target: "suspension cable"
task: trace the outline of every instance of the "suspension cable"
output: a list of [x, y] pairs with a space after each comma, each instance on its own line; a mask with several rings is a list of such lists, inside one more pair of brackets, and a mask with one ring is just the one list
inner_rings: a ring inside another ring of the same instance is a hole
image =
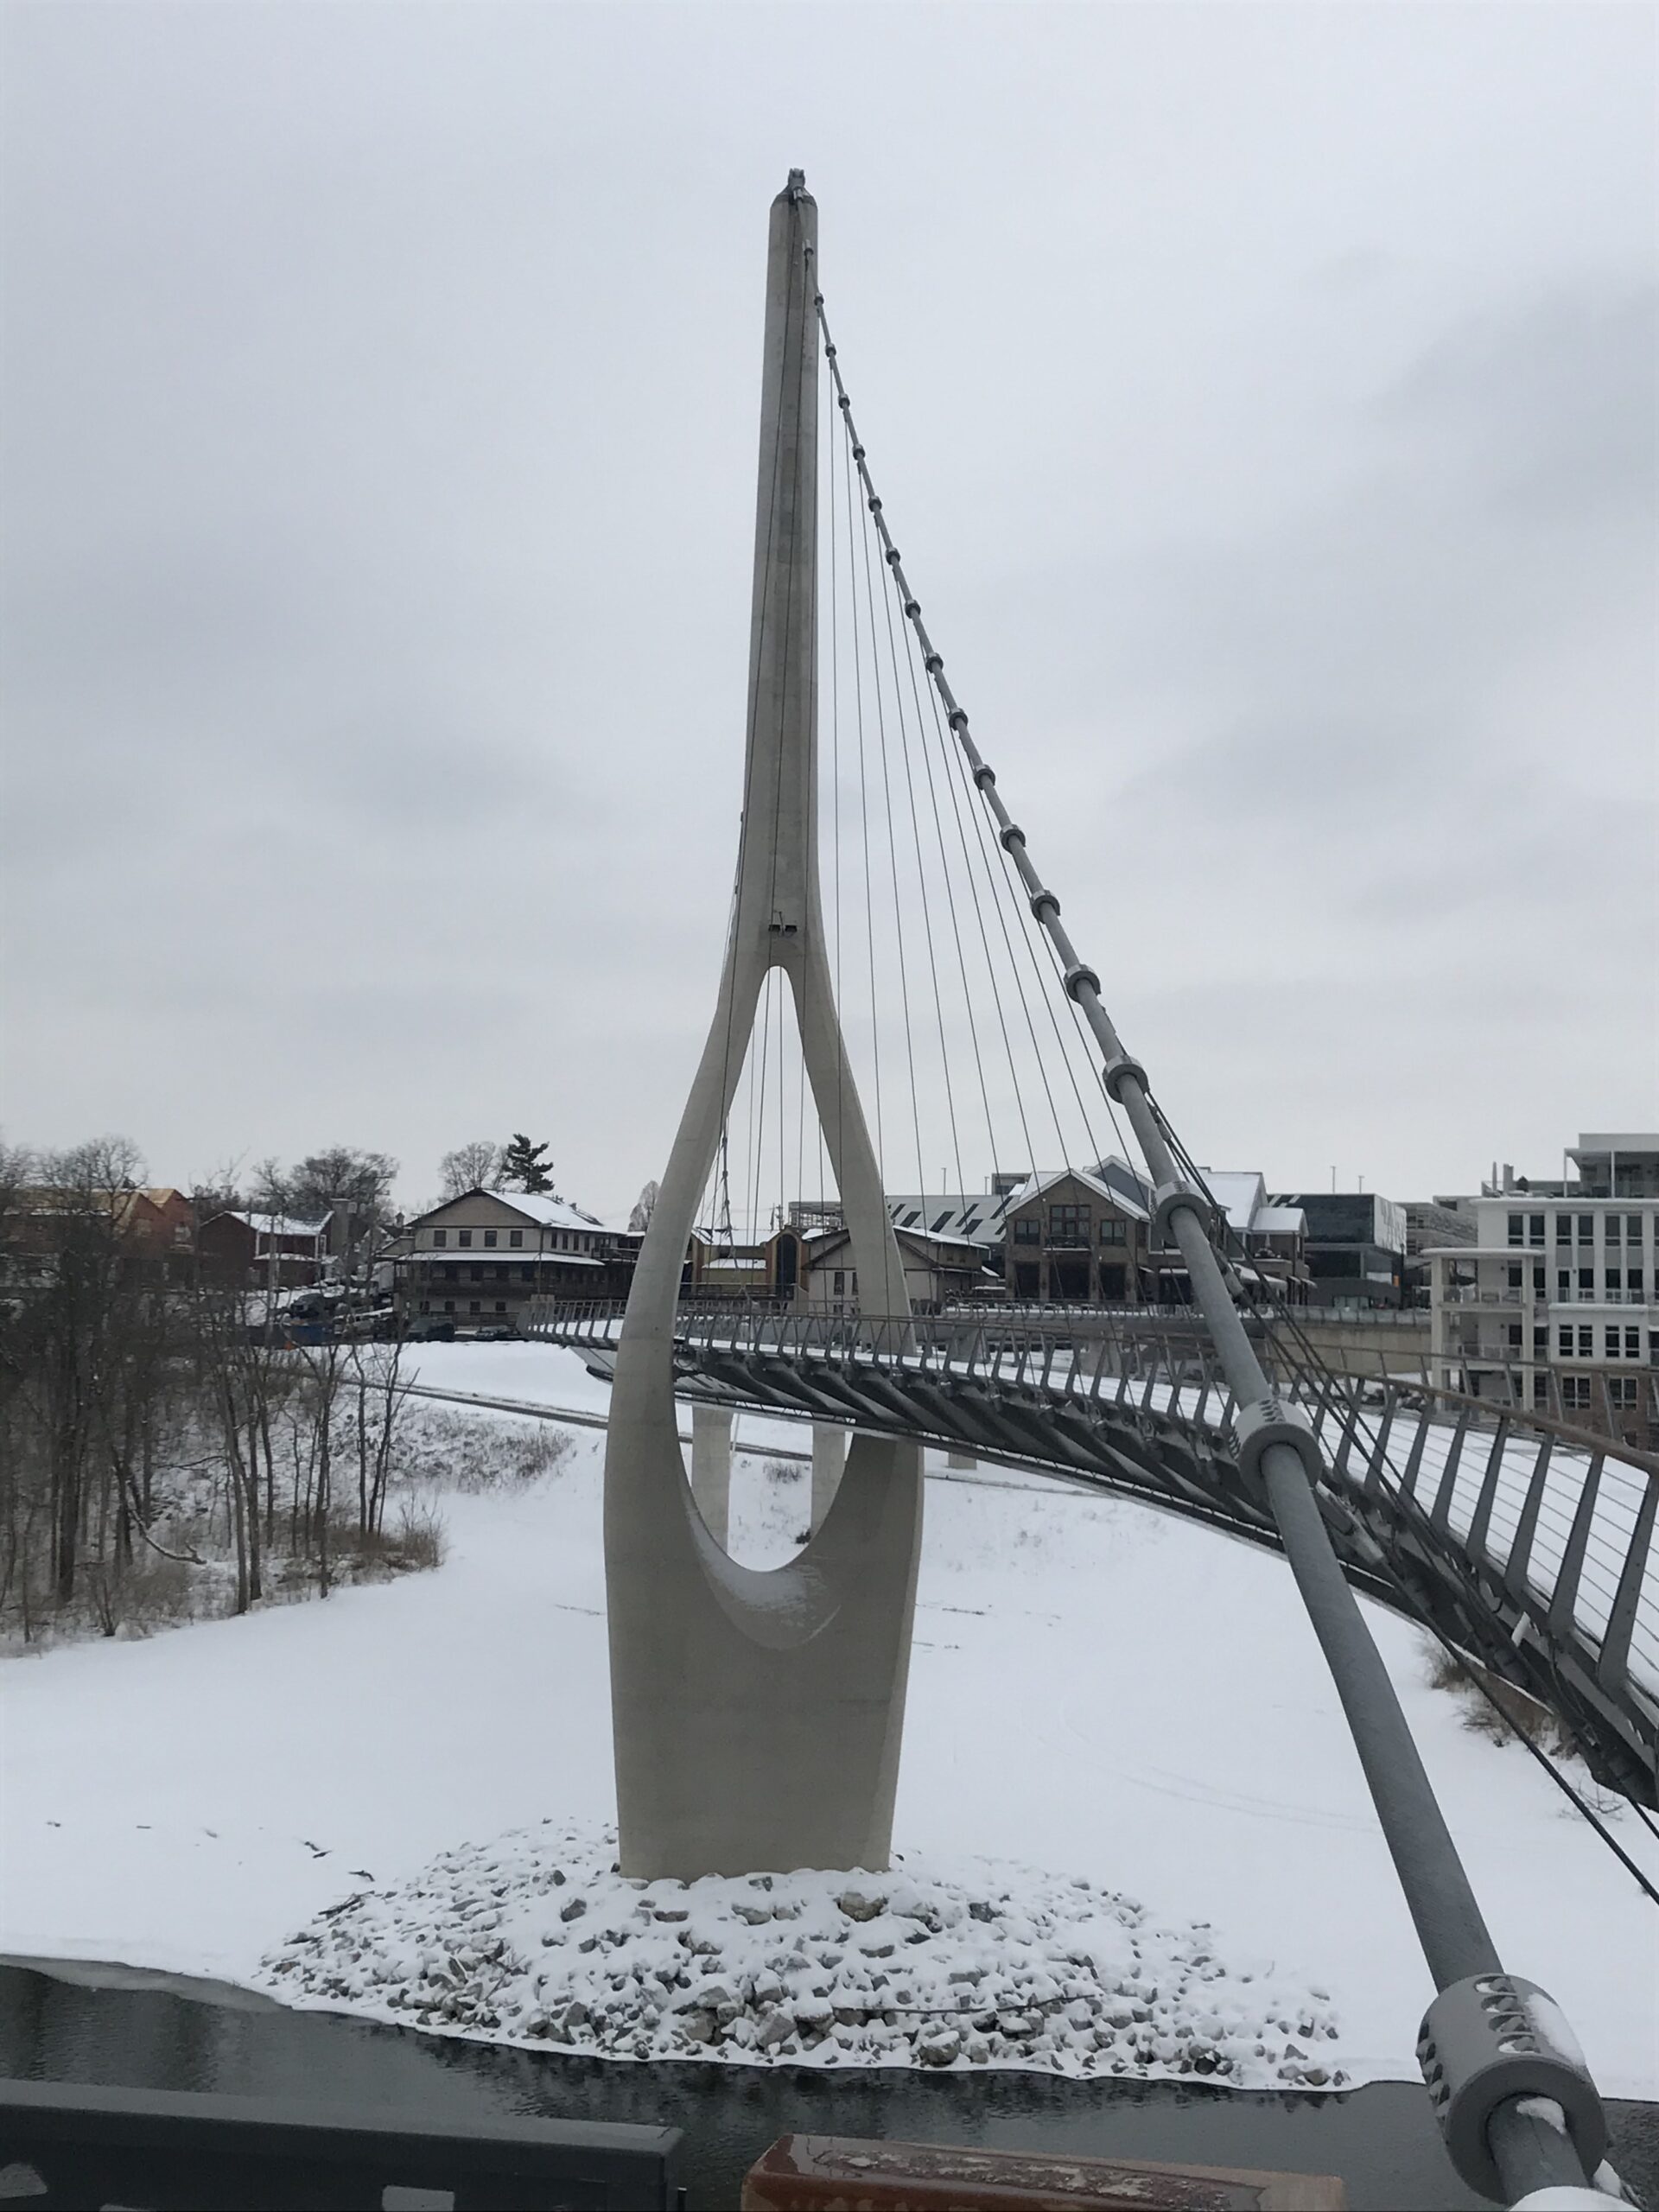
[[[1335, 1683], [1390, 1854], [1437, 1991], [1454, 2001], [1463, 1985], [1503, 1978], [1501, 1962], [1381, 1656], [1338, 1563], [1313, 1491], [1327, 1471], [1310, 1423], [1272, 1389], [1230, 1291], [1211, 1203], [1176, 1161], [1162, 1116], [1154, 1109], [1145, 1070], [1127, 1052], [1103, 1004], [1098, 976], [1081, 960], [1061, 920], [1059, 900], [1038, 875], [1023, 833], [1008, 812], [924, 627], [864, 460], [858, 462], [865, 499], [953, 733], [1028, 895], [1032, 912], [1060, 957], [1065, 988], [1080, 1008], [1103, 1058], [1103, 1083], [1133, 1126], [1153, 1180], [1153, 1230], [1173, 1235], [1235, 1401], [1234, 1432], [1243, 1478], [1260, 1482], [1294, 1577]], [[1535, 2125], [1526, 2096], [1513, 2090], [1494, 2101], [1484, 2133], [1504, 2187], [1512, 2198], [1586, 2167], [1566, 2133]], [[820, 291], [814, 298], [840, 409], [856, 439]], [[1575, 2054], [1545, 2035], [1563, 2080], [1580, 2081], [1595, 2111], [1595, 2091]], [[1561, 2107], [1544, 2098], [1553, 2121]]]

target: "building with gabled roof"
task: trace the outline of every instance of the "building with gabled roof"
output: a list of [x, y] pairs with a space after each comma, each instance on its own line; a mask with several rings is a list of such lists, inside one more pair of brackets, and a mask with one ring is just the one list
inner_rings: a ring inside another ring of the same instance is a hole
[[407, 1249], [394, 1260], [394, 1294], [399, 1325], [410, 1335], [519, 1333], [532, 1297], [605, 1301], [625, 1295], [644, 1232], [613, 1230], [566, 1198], [478, 1187], [444, 1201], [406, 1224]]

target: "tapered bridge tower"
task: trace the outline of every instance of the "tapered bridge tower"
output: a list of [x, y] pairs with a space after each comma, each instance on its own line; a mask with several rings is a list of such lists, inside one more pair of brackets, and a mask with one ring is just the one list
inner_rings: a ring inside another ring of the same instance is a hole
[[892, 1316], [908, 1313], [902, 1264], [838, 1020], [822, 913], [817, 845], [817, 363], [816, 206], [797, 170], [771, 207], [744, 791], [734, 906], [713, 1020], [639, 1257], [616, 1362], [605, 1478], [605, 1533], [614, 1743], [622, 1872], [648, 1877], [887, 1864], [922, 1519], [922, 1452], [916, 1442], [857, 1434], [829, 1516], [802, 1554], [770, 1573], [740, 1567], [702, 1522], [686, 1478], [675, 1418], [673, 1343], [683, 1256], [749, 1045], [762, 984], [773, 966], [788, 976], [810, 1088], [839, 1192], [865, 1310]]

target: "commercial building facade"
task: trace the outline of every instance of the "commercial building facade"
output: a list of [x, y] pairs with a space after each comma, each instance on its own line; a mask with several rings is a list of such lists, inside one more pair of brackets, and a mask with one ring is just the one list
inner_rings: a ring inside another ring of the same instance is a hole
[[394, 1300], [400, 1328], [408, 1335], [518, 1333], [534, 1297], [599, 1300], [625, 1295], [641, 1234], [613, 1230], [563, 1198], [480, 1188], [448, 1200], [406, 1224], [407, 1249], [395, 1259]]
[[1441, 1387], [1557, 1416], [1647, 1447], [1659, 1433], [1659, 1133], [1599, 1136], [1592, 1133], [1567, 1153], [1578, 1173], [1547, 1181], [1506, 1176], [1467, 1205], [1475, 1229], [1474, 1243], [1439, 1247], [1422, 1255], [1430, 1269], [1431, 1359], [1433, 1380]]

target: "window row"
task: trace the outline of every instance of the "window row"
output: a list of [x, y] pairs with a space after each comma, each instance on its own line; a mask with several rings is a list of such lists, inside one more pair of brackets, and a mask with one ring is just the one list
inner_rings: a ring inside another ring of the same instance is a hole
[[[1078, 1205], [1056, 1205], [1048, 1209], [1047, 1242], [1063, 1248], [1087, 1246], [1094, 1241], [1091, 1208]], [[1105, 1217], [1099, 1223], [1098, 1243], [1120, 1246], [1128, 1241], [1128, 1224], [1120, 1217]], [[1043, 1227], [1036, 1217], [1015, 1217], [1012, 1235], [1015, 1243], [1035, 1244], [1042, 1241]]]
[[[1546, 1242], [1546, 1216], [1541, 1213], [1525, 1215], [1516, 1212], [1507, 1216], [1507, 1242], [1512, 1248], [1525, 1245], [1541, 1247]], [[1602, 1217], [1602, 1242], [1610, 1245], [1624, 1243], [1640, 1243], [1643, 1236], [1643, 1216], [1639, 1213], [1621, 1214], [1609, 1213]], [[1554, 1215], [1554, 1241], [1557, 1243], [1594, 1242], [1595, 1214], [1560, 1212]]]
[[[457, 1301], [452, 1299], [442, 1301], [442, 1311], [446, 1313], [454, 1313], [457, 1309]], [[470, 1300], [467, 1308], [469, 1314], [480, 1314], [483, 1309], [481, 1300]], [[508, 1310], [506, 1300], [494, 1300], [493, 1312], [498, 1314], [505, 1315]], [[422, 1300], [418, 1309], [423, 1313], [432, 1311], [430, 1300]]]
[[[1641, 1298], [1645, 1293], [1647, 1278], [1643, 1267], [1607, 1264], [1601, 1272], [1601, 1287], [1625, 1297]], [[1570, 1300], [1575, 1292], [1592, 1296], [1598, 1287], [1598, 1274], [1594, 1267], [1584, 1266], [1576, 1270], [1562, 1269], [1556, 1272], [1555, 1285], [1558, 1298]], [[1527, 1286], [1524, 1267], [1511, 1262], [1507, 1268], [1508, 1287], [1518, 1290]], [[1541, 1265], [1534, 1265], [1529, 1276], [1532, 1291], [1541, 1295], [1547, 1288], [1547, 1272]]]
[[[474, 1282], [498, 1281], [510, 1279], [514, 1270], [496, 1265], [486, 1268], [475, 1262], [468, 1268], [455, 1263], [432, 1264], [427, 1271], [431, 1277], [448, 1281], [468, 1280]], [[521, 1281], [532, 1284], [537, 1281], [538, 1268], [536, 1262], [525, 1262], [519, 1265], [515, 1272]]]
[[[456, 1248], [466, 1249], [474, 1247], [475, 1237], [480, 1239], [482, 1249], [497, 1249], [501, 1233], [493, 1228], [477, 1231], [470, 1229], [460, 1229], [455, 1233]], [[594, 1238], [586, 1234], [562, 1230], [555, 1232], [550, 1249], [591, 1251], [594, 1246]], [[430, 1232], [433, 1249], [448, 1249], [449, 1232], [444, 1229], [435, 1229]], [[507, 1232], [507, 1249], [523, 1249], [526, 1232], [514, 1228]]]
[[[1602, 1332], [1604, 1357], [1638, 1359], [1642, 1357], [1641, 1328], [1604, 1325]], [[1595, 1330], [1593, 1325], [1560, 1325], [1557, 1335], [1558, 1355], [1586, 1358], [1595, 1357]], [[1659, 1344], [1659, 1335], [1655, 1335], [1654, 1342]], [[1518, 1341], [1518, 1337], [1512, 1334], [1512, 1340]]]
[[[1639, 1403], [1639, 1384], [1635, 1378], [1611, 1377], [1565, 1376], [1560, 1382], [1561, 1402], [1566, 1410], [1588, 1411], [1592, 1404], [1592, 1390], [1598, 1382], [1606, 1390], [1609, 1402], [1617, 1410], [1635, 1410]], [[1535, 1396], [1541, 1399], [1548, 1394], [1536, 1387], [1546, 1382], [1548, 1378], [1537, 1377], [1535, 1385]]]

